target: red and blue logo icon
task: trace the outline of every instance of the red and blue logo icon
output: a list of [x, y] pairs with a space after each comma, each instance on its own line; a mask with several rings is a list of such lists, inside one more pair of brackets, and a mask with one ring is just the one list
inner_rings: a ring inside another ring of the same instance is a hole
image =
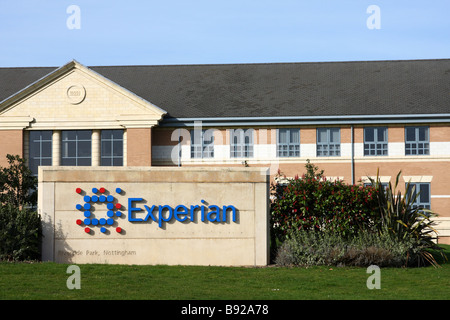
[[[84, 231], [89, 234], [93, 233], [93, 228], [100, 228], [100, 232], [104, 234], [110, 234], [110, 229], [114, 229], [118, 233], [122, 233], [122, 228], [118, 227], [117, 218], [122, 216], [122, 211], [118, 211], [124, 208], [113, 195], [109, 191], [102, 187], [100, 189], [92, 188], [92, 195], [88, 195], [80, 188], [76, 188], [76, 193], [82, 195], [84, 203], [75, 205], [77, 210], [84, 215], [84, 219], [77, 219], [76, 221], [77, 225], [84, 226]], [[106, 217], [99, 218], [97, 211], [106, 211]], [[120, 195], [122, 192], [121, 188], [116, 188], [115, 193]], [[102, 210], [101, 206], [107, 207]]]

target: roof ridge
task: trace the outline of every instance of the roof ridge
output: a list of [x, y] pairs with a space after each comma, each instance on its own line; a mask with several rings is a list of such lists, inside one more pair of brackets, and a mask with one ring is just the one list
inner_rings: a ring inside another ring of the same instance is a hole
[[48, 66], [46, 67], [42, 66], [38, 66], [36, 67], [0, 67], [0, 69], [56, 69], [60, 67]]
[[[250, 65], [248, 66], [257, 65], [290, 65], [313, 64], [336, 64], [340, 63], [344, 64], [361, 63], [381, 63], [379, 62], [388, 63], [408, 62], [429, 61], [445, 61], [450, 60], [450, 58], [431, 58], [427, 59], [405, 59], [397, 60], [393, 59], [379, 60], [346, 60], [324, 61], [314, 61], [292, 62], [253, 62], [231, 63], [209, 63], [203, 64], [199, 63], [193, 64], [146, 64], [138, 65], [140, 64], [120, 65], [102, 65], [86, 66], [89, 68], [104, 68], [127, 67], [192, 67], [199, 66], [203, 67], [212, 66], [241, 66]], [[28, 67], [0, 67], [0, 69], [41, 69], [60, 68], [53, 66], [32, 66]]]
[[443, 61], [450, 60], [450, 58], [440, 58], [438, 59], [410, 59], [396, 60], [392, 59], [386, 60], [362, 60], [324, 61], [316, 61], [294, 62], [274, 62], [234, 63], [221, 63], [213, 64], [215, 63], [205, 64], [172, 64], [150, 65], [138, 65], [134, 64], [130, 65], [115, 65], [93, 66], [87, 66], [90, 68], [97, 68], [120, 67], [174, 67], [187, 66], [185, 67], [194, 66], [231, 66], [254, 65], [286, 65], [293, 64], [297, 65], [302, 64], [323, 64], [346, 63], [365, 63], [388, 62], [406, 62], [429, 61]]

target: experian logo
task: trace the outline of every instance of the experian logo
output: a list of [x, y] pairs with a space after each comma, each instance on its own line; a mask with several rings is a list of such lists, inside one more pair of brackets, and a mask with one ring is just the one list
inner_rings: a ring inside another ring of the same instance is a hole
[[[76, 209], [82, 212], [85, 218], [76, 220], [77, 225], [83, 226], [85, 227], [84, 231], [91, 235], [93, 227], [99, 227], [101, 233], [108, 234], [109, 232], [109, 227], [116, 225], [115, 231], [118, 233], [122, 233], [122, 228], [118, 227], [115, 218], [122, 216], [122, 212], [117, 210], [122, 209], [122, 206], [113, 195], [108, 192], [105, 188], [101, 187], [102, 188], [92, 188], [92, 195], [88, 195], [80, 188], [76, 188], [76, 193], [83, 195], [84, 205], [77, 204]], [[98, 206], [99, 205], [105, 205], [106, 209], [106, 217], [99, 217], [99, 215], [95, 213], [96, 210], [94, 206]], [[116, 187], [115, 191], [117, 194], [121, 194], [122, 190]]]
[[[179, 205], [174, 208], [168, 205], [158, 205], [160, 206], [153, 205], [150, 207], [144, 204], [145, 211], [141, 208], [133, 206], [136, 203], [142, 202], [143, 198], [128, 198], [128, 220], [131, 222], [145, 222], [151, 220], [158, 223], [158, 227], [162, 228], [164, 222], [168, 222], [175, 218], [176, 221], [183, 222], [187, 220], [190, 222], [196, 221], [197, 214], [200, 214], [200, 219], [203, 223], [205, 220], [212, 222], [226, 222], [228, 218], [227, 213], [231, 212], [232, 216], [232, 221], [236, 223], [236, 208], [231, 205], [220, 207], [216, 205], [211, 205], [207, 206], [206, 200], [201, 200], [202, 205], [190, 205], [189, 208], [184, 205]], [[136, 214], [140, 213], [144, 212], [144, 214], [137, 218]]]
[[[163, 228], [164, 224], [173, 220], [181, 222], [196, 222], [199, 217], [201, 222], [207, 221], [212, 222], [227, 222], [230, 218], [235, 223], [237, 219], [237, 209], [232, 205], [225, 205], [221, 207], [216, 205], [209, 205], [205, 200], [201, 200], [201, 205], [178, 205], [174, 207], [167, 205], [153, 205], [150, 207], [144, 204], [142, 208], [135, 205], [144, 202], [144, 198], [128, 198], [128, 216], [128, 221], [134, 223], [150, 222], [153, 221], [157, 223], [159, 228]], [[117, 233], [121, 234], [123, 230], [118, 225], [117, 217], [121, 217], [123, 213], [119, 210], [124, 208], [112, 194], [104, 188], [92, 188], [93, 195], [88, 195], [80, 188], [76, 188], [76, 193], [83, 195], [84, 204], [77, 204], [76, 209], [83, 213], [85, 219], [77, 219], [76, 223], [81, 226], [85, 226], [84, 231], [89, 234], [93, 234], [93, 227], [99, 227], [102, 234], [110, 234], [110, 228], [114, 228]], [[101, 211], [101, 208], [95, 209], [99, 205], [106, 205], [106, 217], [100, 217], [95, 212], [96, 210]], [[115, 188], [116, 194], [122, 194], [122, 188]]]

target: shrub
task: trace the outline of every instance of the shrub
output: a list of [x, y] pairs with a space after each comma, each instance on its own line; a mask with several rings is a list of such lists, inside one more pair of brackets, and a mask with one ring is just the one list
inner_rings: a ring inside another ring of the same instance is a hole
[[299, 230], [297, 231], [290, 231], [288, 239], [284, 241], [278, 250], [275, 260], [275, 263], [281, 266], [316, 266], [320, 265], [341, 266], [353, 266], [366, 267], [372, 265], [377, 265], [381, 267], [398, 267], [419, 265], [419, 258], [417, 250], [417, 244], [410, 239], [409, 241], [403, 241], [390, 237], [388, 233], [384, 233], [381, 236], [376, 233], [369, 231], [361, 231], [352, 237], [344, 237], [340, 234], [335, 232], [317, 232], [310, 230]]
[[40, 253], [42, 233], [40, 216], [33, 210], [26, 208], [19, 209], [15, 205], [7, 204], [0, 207], [0, 260], [36, 260], [40, 259]]
[[[433, 228], [434, 223], [431, 218], [437, 215], [430, 210], [418, 207], [414, 205], [415, 201], [420, 193], [415, 194], [411, 192], [402, 197], [401, 191], [396, 191], [401, 173], [401, 170], [397, 175], [394, 186], [390, 182], [387, 189], [384, 191], [377, 174], [377, 180], [371, 179], [371, 183], [378, 191], [376, 195], [379, 211], [379, 218], [377, 221], [377, 229], [380, 235], [386, 234], [390, 237], [402, 242], [414, 243], [419, 264], [424, 264], [425, 260], [433, 265], [437, 264], [434, 258], [428, 251], [428, 249], [440, 249], [433, 241], [437, 232]], [[406, 189], [411, 188], [408, 182]]]
[[287, 185], [277, 184], [272, 185], [271, 222], [273, 236], [279, 241], [283, 241], [290, 230], [306, 230], [339, 232], [343, 237], [350, 237], [356, 234], [362, 229], [372, 229], [377, 213], [376, 188], [353, 185], [348, 185], [341, 181], [330, 182], [323, 175], [323, 171], [318, 172], [316, 167], [308, 162], [306, 166], [307, 173], [300, 178], [289, 179]]
[[[439, 248], [433, 241], [433, 224], [431, 217], [435, 214], [429, 210], [415, 207], [414, 202], [418, 194], [409, 193], [405, 196], [396, 191], [401, 171], [397, 176], [394, 188], [390, 183], [388, 189], [384, 189], [378, 178], [368, 187], [345, 184], [341, 181], [332, 182], [325, 180], [322, 171], [307, 161], [306, 172], [302, 177], [288, 180], [286, 184], [272, 184], [273, 198], [271, 209], [272, 253], [276, 253], [276, 263], [284, 265], [315, 265], [319, 264], [348, 265], [410, 266], [415, 265], [437, 264], [429, 250]], [[282, 247], [277, 249], [280, 242]]]

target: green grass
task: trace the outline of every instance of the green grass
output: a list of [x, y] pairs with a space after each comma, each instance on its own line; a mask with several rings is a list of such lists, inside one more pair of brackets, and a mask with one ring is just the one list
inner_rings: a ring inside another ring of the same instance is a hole
[[[145, 266], [101, 265], [88, 264], [79, 266], [81, 270], [81, 290], [69, 290], [66, 285], [67, 278], [71, 275], [66, 273], [68, 265], [52, 263], [0, 263], [0, 299], [29, 300], [91, 299], [170, 300], [267, 300], [328, 299], [359, 300], [396, 299], [433, 300], [450, 298], [450, 262], [441, 263], [441, 268], [428, 267], [420, 268], [381, 268], [381, 289], [369, 290], [365, 284], [370, 274], [366, 274], [366, 268], [330, 267], [295, 268], [268, 267], [264, 268], [186, 266]], [[450, 246], [444, 246], [446, 255], [450, 257]]]

